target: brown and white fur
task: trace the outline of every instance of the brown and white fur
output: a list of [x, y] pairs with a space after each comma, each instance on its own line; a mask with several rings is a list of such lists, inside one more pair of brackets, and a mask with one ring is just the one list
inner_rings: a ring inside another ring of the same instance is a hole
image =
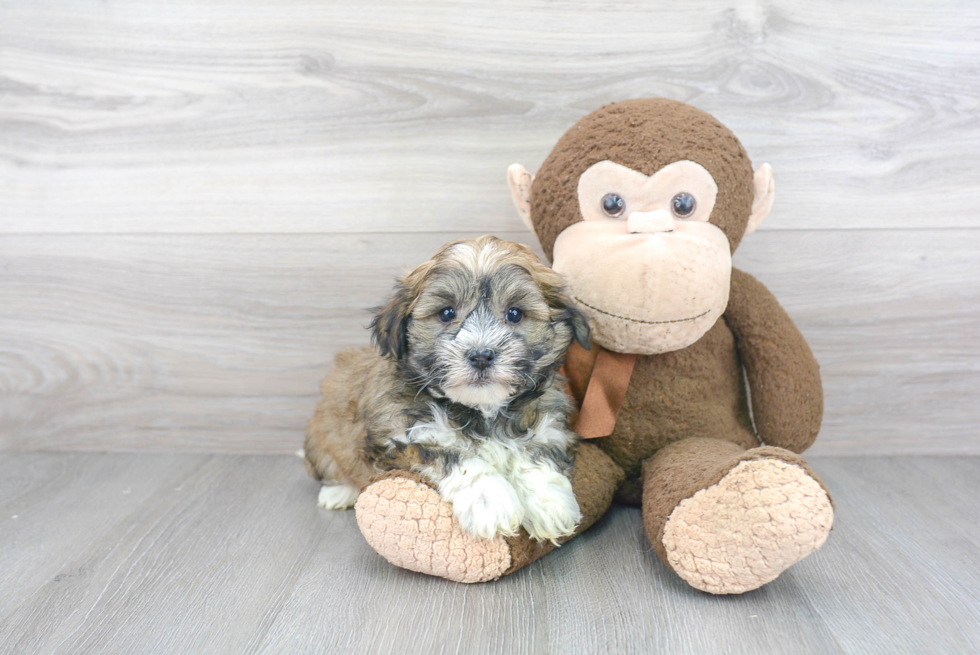
[[582, 516], [567, 478], [578, 437], [566, 427], [571, 406], [558, 370], [573, 338], [588, 348], [588, 324], [565, 296], [561, 277], [545, 265], [525, 246], [487, 236], [446, 244], [435, 256], [398, 281], [388, 303], [378, 311], [371, 326], [375, 347], [339, 352], [332, 374], [321, 384], [324, 396], [308, 426], [304, 453], [309, 473], [323, 482], [318, 503], [329, 510], [352, 507], [361, 488], [376, 474], [391, 469], [413, 470], [434, 484], [464, 529], [481, 538], [515, 535], [522, 525], [535, 540], [554, 540], [571, 535]]

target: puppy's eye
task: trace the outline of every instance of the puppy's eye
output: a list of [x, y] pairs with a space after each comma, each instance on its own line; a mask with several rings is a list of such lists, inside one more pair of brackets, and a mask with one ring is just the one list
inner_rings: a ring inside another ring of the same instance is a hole
[[671, 208], [674, 215], [680, 218], [684, 218], [690, 216], [695, 210], [697, 205], [694, 196], [687, 192], [683, 192], [674, 196], [671, 202]]
[[625, 202], [622, 197], [614, 193], [609, 193], [604, 196], [601, 201], [601, 205], [604, 213], [611, 217], [616, 217], [621, 216], [624, 212], [625, 206]]
[[439, 311], [437, 315], [440, 321], [447, 324], [451, 322], [455, 319], [456, 315], [456, 311], [451, 307], [446, 307]]
[[508, 309], [505, 315], [506, 320], [510, 323], [515, 324], [520, 323], [524, 316], [524, 313], [518, 308], [513, 307]]

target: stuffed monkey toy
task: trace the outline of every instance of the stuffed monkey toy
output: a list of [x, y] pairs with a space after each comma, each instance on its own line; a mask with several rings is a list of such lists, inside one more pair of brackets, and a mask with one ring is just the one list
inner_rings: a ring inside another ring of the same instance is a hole
[[[686, 104], [661, 98], [612, 103], [583, 118], [564, 134], [534, 177], [517, 163], [507, 173], [518, 212], [536, 234], [554, 269], [564, 274], [571, 296], [591, 321], [593, 349], [572, 348], [565, 363], [570, 389], [581, 409], [573, 425], [583, 437], [571, 480], [583, 514], [580, 532], [605, 513], [612, 499], [641, 507], [646, 532], [661, 560], [691, 586], [715, 594], [740, 593], [760, 587], [823, 545], [833, 524], [833, 506], [827, 488], [799, 454], [815, 440], [822, 417], [822, 388], [817, 364], [804, 338], [765, 286], [751, 276], [733, 268], [731, 256], [743, 237], [756, 230], [773, 205], [773, 169], [766, 163], [754, 171], [738, 138], [711, 116]], [[480, 540], [462, 531], [436, 492], [411, 473], [391, 472], [364, 488], [356, 506], [358, 525], [373, 548], [397, 566], [465, 582], [491, 580], [520, 568], [553, 549], [526, 536]]]

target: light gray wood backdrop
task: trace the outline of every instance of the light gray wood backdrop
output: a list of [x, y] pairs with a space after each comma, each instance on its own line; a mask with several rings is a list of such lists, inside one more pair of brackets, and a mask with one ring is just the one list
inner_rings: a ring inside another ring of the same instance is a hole
[[980, 453], [980, 45], [980, 4], [959, 2], [740, 2], [501, 2], [181, 1], [0, 0], [0, 449], [287, 452], [297, 448], [321, 378], [338, 348], [366, 343], [367, 308], [380, 302], [396, 273], [427, 258], [443, 241], [484, 232], [534, 244], [510, 206], [505, 169], [516, 160], [535, 170], [562, 132], [581, 116], [609, 101], [648, 95], [678, 98], [713, 113], [739, 135], [756, 165], [768, 160], [777, 172], [777, 202], [768, 222], [737, 251], [735, 264], [761, 277], [795, 318], [821, 362], [826, 390], [825, 427], [812, 452], [824, 454]]

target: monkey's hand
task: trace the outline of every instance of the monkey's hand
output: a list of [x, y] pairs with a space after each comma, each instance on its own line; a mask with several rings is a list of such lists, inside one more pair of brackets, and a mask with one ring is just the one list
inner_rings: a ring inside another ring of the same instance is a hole
[[[515, 571], [543, 556], [556, 547], [552, 541], [533, 541], [523, 528], [516, 537], [497, 536], [492, 539], [479, 538], [464, 530], [454, 512], [453, 505], [443, 499], [433, 486], [418, 474], [405, 471], [391, 471], [376, 478], [362, 491], [355, 506], [357, 523], [368, 544], [383, 557], [395, 566], [456, 581], [470, 583], [492, 580]], [[624, 473], [595, 444], [583, 443], [578, 445], [578, 452], [571, 476], [571, 486], [582, 515], [574, 534], [582, 532], [605, 513], [611, 503], [615, 490]]]
[[501, 536], [490, 539], [477, 538], [464, 530], [454, 515], [453, 506], [444, 500], [432, 486], [418, 474], [402, 471], [392, 471], [377, 478], [363, 490], [355, 507], [357, 523], [369, 546], [389, 562], [398, 567], [459, 582], [470, 583], [493, 580], [515, 568], [511, 544]]
[[759, 436], [766, 445], [777, 446], [799, 453], [811, 445], [819, 430], [823, 411], [823, 393], [818, 365], [805, 339], [768, 289], [749, 274], [733, 268], [729, 303], [724, 318], [735, 336], [750, 388], [754, 423]]

